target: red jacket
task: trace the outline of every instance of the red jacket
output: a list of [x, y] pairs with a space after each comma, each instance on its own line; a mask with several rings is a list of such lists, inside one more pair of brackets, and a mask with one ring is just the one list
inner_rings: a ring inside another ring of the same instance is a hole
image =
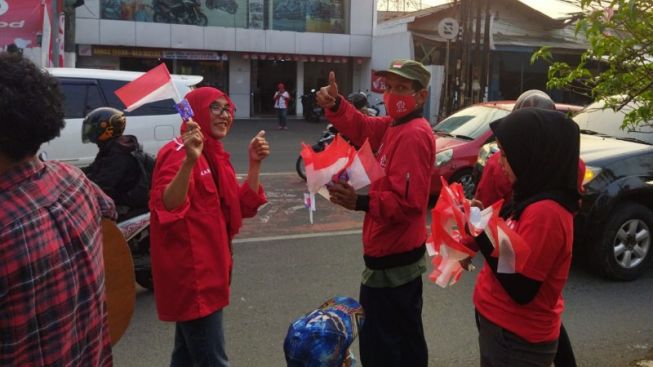
[[[186, 154], [184, 148], [178, 149], [178, 143], [174, 141], [169, 143], [159, 151], [154, 172], [150, 202], [151, 216], [151, 258], [157, 308], [160, 319], [164, 321], [185, 321], [204, 317], [224, 307], [229, 304], [230, 278], [232, 259], [225, 221], [220, 205], [217, 188], [215, 184], [207, 161], [202, 154], [193, 168], [186, 200], [182, 206], [172, 211], [165, 210], [162, 197], [164, 190], [176, 175]], [[255, 215], [258, 207], [266, 202], [262, 186], [257, 194], [244, 182], [239, 191], [242, 217], [251, 217]], [[219, 168], [229, 170], [235, 175], [233, 167], [230, 165]]]
[[354, 145], [361, 146], [368, 137], [372, 149], [385, 172], [386, 176], [372, 184], [369, 190], [369, 210], [364, 217], [363, 234], [364, 255], [377, 257], [409, 251], [424, 244], [427, 236], [425, 225], [431, 173], [435, 158], [435, 140], [429, 124], [425, 118], [418, 118], [392, 127], [393, 120], [390, 116], [372, 117], [364, 115], [340, 96], [340, 107], [335, 113], [326, 108], [326, 116], [342, 134], [348, 137]]

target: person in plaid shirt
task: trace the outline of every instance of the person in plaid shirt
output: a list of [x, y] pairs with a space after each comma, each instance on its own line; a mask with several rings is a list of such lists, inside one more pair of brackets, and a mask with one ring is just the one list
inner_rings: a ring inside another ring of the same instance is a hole
[[115, 207], [112, 201], [77, 168], [58, 162], [42, 162], [35, 156], [41, 144], [57, 137], [64, 125], [64, 112], [61, 95], [55, 79], [19, 55], [0, 53], [0, 165], [0, 293], [0, 366], [112, 366], [110, 338], [108, 332], [100, 217], [116, 218]]

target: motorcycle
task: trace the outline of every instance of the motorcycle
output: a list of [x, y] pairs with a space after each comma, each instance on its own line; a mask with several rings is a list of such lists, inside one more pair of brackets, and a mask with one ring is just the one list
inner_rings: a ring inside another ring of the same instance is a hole
[[149, 212], [118, 222], [117, 227], [122, 233], [129, 247], [133, 259], [135, 279], [140, 286], [149, 290], [153, 290], [153, 283], [151, 267], [149, 225], [150, 227], [150, 213]]
[[154, 11], [154, 21], [161, 23], [171, 23], [186, 24], [204, 26], [208, 25], [208, 17], [202, 12], [201, 7], [200, 0], [154, 0], [153, 5]]
[[305, 121], [314, 122], [320, 122], [322, 117], [324, 116], [324, 112], [322, 108], [317, 104], [316, 99], [316, 89], [311, 89], [310, 93], [300, 96], [301, 100], [303, 109], [303, 114]]
[[[324, 150], [334, 139], [338, 131], [333, 125], [329, 123], [326, 128], [322, 133], [316, 144], [312, 145], [312, 149], [316, 152], [320, 152]], [[306, 174], [304, 162], [301, 155], [297, 158], [296, 165], [296, 170], [299, 176], [305, 181], [306, 179]]]

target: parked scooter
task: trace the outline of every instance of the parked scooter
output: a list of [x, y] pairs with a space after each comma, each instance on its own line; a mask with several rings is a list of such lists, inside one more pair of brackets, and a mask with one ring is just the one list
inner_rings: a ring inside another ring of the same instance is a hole
[[201, 7], [200, 0], [153, 0], [153, 8], [155, 12], [153, 18], [155, 22], [166, 23], [173, 23], [206, 26], [208, 23], [208, 17], [202, 12]]
[[135, 279], [140, 286], [149, 290], [153, 290], [153, 284], [151, 266], [149, 229], [150, 225], [150, 212], [142, 214], [117, 223], [117, 226], [122, 233], [130, 249], [133, 258]]
[[303, 109], [303, 115], [305, 120], [311, 122], [315, 122], [319, 123], [324, 115], [323, 109], [317, 104], [316, 99], [316, 89], [311, 89], [310, 93], [301, 96], [301, 100]]

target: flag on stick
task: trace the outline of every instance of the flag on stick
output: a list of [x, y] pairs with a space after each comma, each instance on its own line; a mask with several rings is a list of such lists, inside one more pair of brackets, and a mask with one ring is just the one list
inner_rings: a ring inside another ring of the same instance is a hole
[[129, 112], [145, 104], [167, 99], [173, 99], [176, 103], [180, 102], [181, 97], [175, 87], [166, 65], [162, 63], [131, 82], [116, 90], [115, 93], [126, 106], [126, 111]]
[[464, 196], [461, 185], [457, 183], [449, 184], [442, 178], [442, 189], [437, 203], [432, 212], [432, 235], [428, 245], [432, 246], [429, 252], [435, 255], [432, 261], [434, 268], [429, 278], [442, 287], [453, 285], [461, 277], [463, 268], [460, 261], [474, 256], [477, 250], [473, 238], [484, 232], [494, 247], [492, 255], [498, 259], [497, 273], [513, 273], [520, 272], [526, 263], [530, 254], [530, 249], [525, 242], [499, 215], [503, 202], [501, 201], [481, 211], [470, 206], [470, 202]]
[[367, 140], [356, 153], [346, 170], [348, 175], [349, 181], [353, 188], [357, 190], [361, 188], [369, 185], [373, 182], [385, 176], [385, 173], [379, 162], [376, 159], [372, 151], [368, 140]]
[[302, 150], [300, 154], [303, 158], [306, 172], [308, 191], [313, 194], [318, 192], [320, 188], [330, 182], [333, 176], [338, 174], [347, 167], [355, 152], [351, 146], [337, 134], [332, 143], [327, 146], [323, 152], [314, 152], [310, 145], [302, 144]]

